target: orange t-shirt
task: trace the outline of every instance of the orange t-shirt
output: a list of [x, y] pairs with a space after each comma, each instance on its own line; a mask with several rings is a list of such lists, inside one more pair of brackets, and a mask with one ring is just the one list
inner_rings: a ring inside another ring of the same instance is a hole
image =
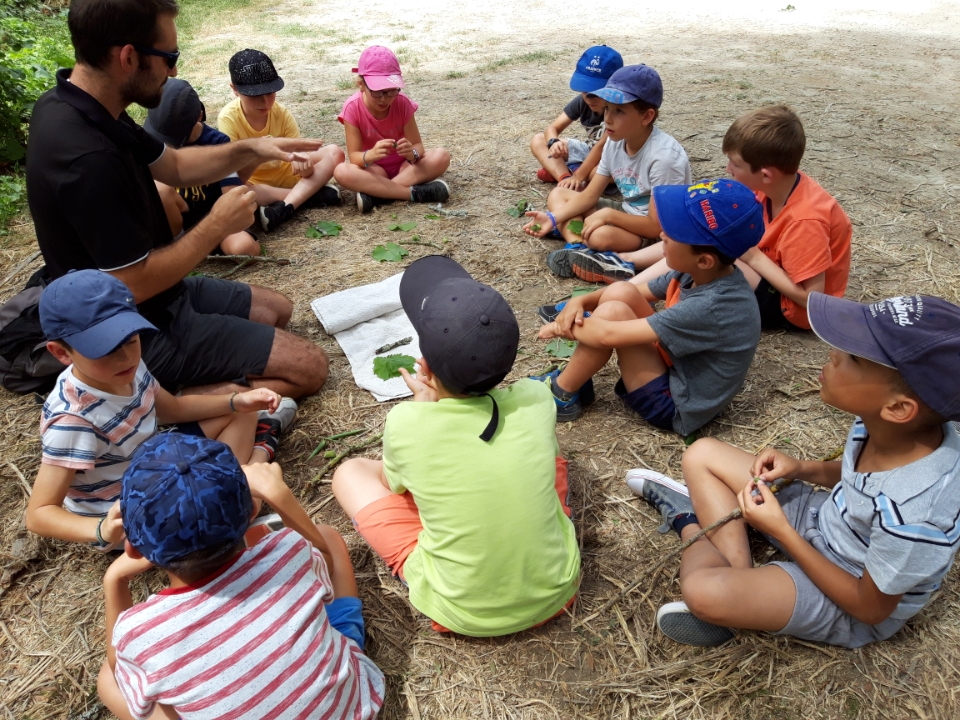
[[[765, 255], [783, 269], [794, 283], [798, 284], [825, 272], [825, 294], [842, 297], [846, 288], [850, 271], [852, 226], [849, 219], [837, 201], [813, 179], [799, 171], [799, 180], [785, 205], [776, 218], [770, 219], [765, 195], [757, 192], [757, 197], [764, 205], [765, 233], [758, 246]], [[806, 310], [787, 298], [782, 296], [781, 308], [786, 319], [798, 327], [810, 329]]]
[[[672, 307], [680, 301], [680, 296], [682, 288], [678, 279], [672, 278], [669, 283], [666, 291], [665, 304], [665, 309]], [[673, 362], [669, 355], [663, 348], [658, 339], [655, 343], [655, 347], [668, 368], [673, 367]]]

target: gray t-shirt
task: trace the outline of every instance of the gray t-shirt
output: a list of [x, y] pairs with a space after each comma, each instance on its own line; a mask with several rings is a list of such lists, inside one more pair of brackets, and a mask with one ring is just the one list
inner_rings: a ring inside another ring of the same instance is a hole
[[754, 294], [741, 271], [734, 266], [732, 274], [693, 288], [693, 279], [687, 274], [671, 271], [650, 282], [649, 287], [654, 296], [663, 300], [679, 288], [679, 302], [650, 316], [648, 322], [658, 336], [661, 345], [673, 362], [669, 372], [669, 386], [676, 408], [673, 426], [677, 433], [686, 436], [700, 428], [723, 410], [741, 388], [760, 338], [760, 314]]
[[692, 178], [688, 157], [680, 143], [671, 136], [654, 126], [652, 133], [639, 151], [631, 156], [626, 152], [626, 140], [612, 141], [608, 140], [603, 149], [597, 173], [613, 179], [624, 198], [623, 211], [633, 215], [647, 215], [652, 188], [661, 185], [691, 185]]
[[924, 607], [950, 568], [960, 543], [960, 436], [950, 422], [943, 425], [944, 440], [933, 453], [908, 465], [884, 472], [859, 473], [855, 469], [856, 461], [869, 436], [863, 422], [857, 417], [848, 435], [842, 462], [841, 479], [819, 510], [818, 525], [823, 542], [813, 539], [814, 546], [830, 560], [851, 574], [861, 577], [865, 568], [880, 591], [889, 595], [904, 594], [890, 617], [909, 619]]
[[585, 101], [582, 95], [579, 94], [564, 107], [563, 111], [571, 121], [579, 121], [587, 136], [587, 144], [591, 146], [597, 142], [603, 134], [604, 126], [604, 114], [594, 112]]

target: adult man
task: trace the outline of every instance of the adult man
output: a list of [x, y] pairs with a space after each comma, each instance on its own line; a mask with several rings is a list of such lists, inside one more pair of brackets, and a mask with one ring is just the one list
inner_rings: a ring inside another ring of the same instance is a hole
[[211, 183], [249, 164], [271, 160], [300, 160], [296, 152], [316, 150], [323, 143], [313, 140], [265, 138], [211, 147], [172, 149], [150, 136], [127, 116], [124, 109], [134, 102], [148, 108], [157, 107], [167, 78], [177, 74], [176, 0], [74, 0], [67, 18], [78, 63], [73, 70], [58, 73], [57, 86], [39, 98], [31, 121], [27, 170], [28, 199], [40, 247], [51, 275], [56, 278], [73, 269], [97, 268], [113, 275], [130, 287], [141, 314], [161, 330], [144, 338], [143, 357], [149, 369], [165, 387], [206, 386], [198, 390], [224, 392], [224, 383], [237, 382], [268, 387], [285, 396], [297, 398], [317, 391], [327, 379], [327, 358], [322, 349], [283, 330], [293, 311], [285, 296], [264, 288], [200, 277], [183, 278], [227, 235], [250, 226], [256, 206], [255, 194], [242, 186], [224, 193], [204, 220], [178, 239], [173, 238], [153, 179], [175, 187]]

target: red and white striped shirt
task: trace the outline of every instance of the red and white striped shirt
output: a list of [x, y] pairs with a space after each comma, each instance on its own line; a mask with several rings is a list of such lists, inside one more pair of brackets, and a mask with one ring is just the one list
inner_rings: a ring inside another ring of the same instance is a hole
[[173, 707], [184, 720], [277, 719], [373, 719], [382, 704], [384, 692], [383, 674], [356, 644], [331, 627], [323, 605], [334, 597], [323, 556], [295, 531], [286, 529], [270, 534], [220, 571], [192, 586], [164, 590], [121, 614], [116, 624], [113, 639], [116, 649], [116, 679], [134, 718], [148, 718], [157, 703]]

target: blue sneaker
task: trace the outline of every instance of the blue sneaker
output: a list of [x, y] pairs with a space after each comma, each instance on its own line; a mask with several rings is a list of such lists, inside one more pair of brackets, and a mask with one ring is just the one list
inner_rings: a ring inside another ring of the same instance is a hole
[[583, 250], [587, 250], [587, 246], [582, 243], [567, 243], [564, 248], [551, 252], [547, 257], [547, 264], [549, 269], [556, 275], [562, 278], [570, 278], [574, 277], [574, 272], [571, 265], [571, 261], [574, 253]]
[[626, 471], [626, 482], [629, 488], [636, 494], [644, 498], [661, 513], [663, 524], [657, 530], [661, 533], [669, 532], [673, 527], [673, 523], [679, 516], [694, 513], [693, 506], [689, 496], [689, 491], [687, 487], [671, 478], [658, 472], [644, 468], [637, 468]]
[[555, 304], [549, 304], [541, 306], [537, 309], [537, 315], [544, 324], [548, 324], [554, 322], [565, 306], [567, 301], [565, 300]]
[[557, 396], [555, 381], [562, 369], [556, 369], [546, 374], [539, 376], [531, 376], [531, 379], [545, 383], [551, 389], [557, 408], [557, 422], [564, 422], [573, 421], [581, 415], [584, 408], [590, 406], [595, 400], [595, 393], [592, 378], [585, 383], [581, 388], [565, 400]]
[[615, 282], [629, 280], [635, 276], [636, 272], [633, 264], [620, 258], [615, 252], [599, 252], [588, 249], [583, 249], [572, 254], [569, 260], [573, 274], [582, 279], [589, 282], [600, 282], [610, 284]]

